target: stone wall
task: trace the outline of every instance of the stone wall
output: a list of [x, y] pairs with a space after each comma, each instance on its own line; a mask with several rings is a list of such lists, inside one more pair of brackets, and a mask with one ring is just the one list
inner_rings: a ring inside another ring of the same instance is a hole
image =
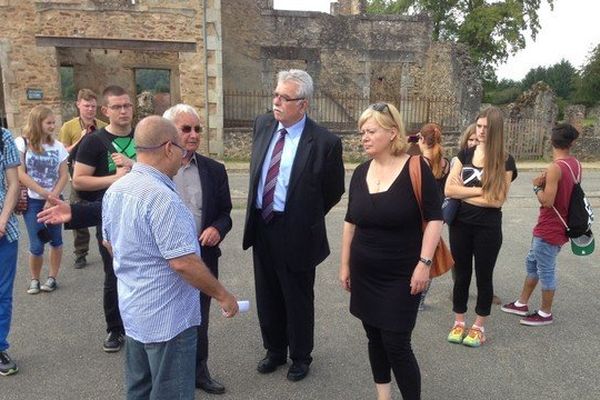
[[398, 104], [400, 97], [410, 95], [432, 95], [454, 99], [456, 112], [461, 114], [461, 124], [471, 120], [478, 111], [482, 92], [480, 83], [464, 49], [457, 45], [431, 43], [431, 21], [427, 16], [371, 15], [357, 13], [362, 1], [344, 1], [338, 15], [315, 12], [274, 10], [269, 0], [224, 0], [222, 12], [224, 53], [224, 91], [252, 91], [271, 90], [278, 70], [286, 68], [302, 68], [308, 71], [314, 79], [316, 89], [328, 99], [327, 107], [345, 108], [338, 100], [342, 96], [366, 97], [370, 101], [387, 100]]
[[[150, 0], [138, 1], [92, 0], [81, 1], [69, 0], [10, 0], [0, 3], [0, 19], [11, 22], [11, 28], [0, 31], [0, 63], [4, 83], [5, 105], [9, 127], [18, 135], [30, 108], [40, 103], [50, 106], [61, 116], [61, 92], [59, 66], [70, 65], [74, 67], [74, 77], [76, 90], [86, 86], [99, 93], [110, 84], [124, 85], [132, 97], [136, 95], [133, 72], [137, 68], [158, 68], [171, 70], [171, 96], [173, 103], [186, 102], [197, 108], [205, 123], [209, 123], [209, 137], [204, 143], [222, 140], [222, 113], [220, 23], [220, 0], [201, 1], [185, 0]], [[28, 100], [26, 94], [28, 88], [41, 89], [44, 95], [42, 101]], [[169, 43], [188, 45], [182, 50], [169, 50]], [[162, 43], [162, 50], [147, 48]], [[222, 146], [216, 145], [217, 154]]]
[[[252, 128], [226, 128], [224, 131], [224, 157], [226, 160], [241, 161], [249, 161], [251, 156], [252, 136]], [[361, 137], [355, 130], [351, 131], [341, 131], [331, 130], [341, 138], [343, 150], [343, 158], [345, 162], [355, 163], [365, 161], [367, 158], [363, 150], [361, 142]], [[460, 136], [460, 132], [445, 132], [443, 135], [443, 144], [445, 156], [449, 157], [456, 156], [458, 140]]]
[[593, 107], [588, 109], [583, 105], [570, 105], [565, 108], [565, 121], [577, 128], [580, 134], [572, 149], [572, 153], [578, 157], [578, 159], [586, 161], [596, 161], [600, 160], [600, 107]]

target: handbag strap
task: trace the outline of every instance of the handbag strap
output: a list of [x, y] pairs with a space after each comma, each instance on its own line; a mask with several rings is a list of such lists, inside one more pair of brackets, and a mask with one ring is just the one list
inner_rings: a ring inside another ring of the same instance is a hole
[[582, 182], [581, 181], [581, 169], [582, 171], [581, 165], [577, 159], [577, 163], [578, 167], [578, 172], [577, 176], [576, 176], [571, 167], [567, 162], [561, 159], [555, 161], [558, 163], [559, 162], [562, 164], [566, 165], [570, 172], [574, 181], [574, 184]]
[[[567, 162], [561, 159], [555, 161], [556, 163], [560, 163], [566, 165], [570, 172], [573, 179], [573, 187], [574, 189], [575, 185], [580, 184], [581, 180], [581, 176], [582, 168], [580, 163], [577, 159], [578, 172], [577, 176], [576, 176], [571, 167]], [[567, 230], [569, 230], [568, 224], [566, 222], [562, 217], [554, 205], [552, 207], [558, 217]]]
[[421, 184], [422, 180], [421, 175], [421, 167], [420, 156], [411, 156], [409, 160], [409, 173], [413, 190], [419, 209], [421, 216], [422, 223], [424, 228], [425, 224], [423, 212], [422, 199], [422, 191]]

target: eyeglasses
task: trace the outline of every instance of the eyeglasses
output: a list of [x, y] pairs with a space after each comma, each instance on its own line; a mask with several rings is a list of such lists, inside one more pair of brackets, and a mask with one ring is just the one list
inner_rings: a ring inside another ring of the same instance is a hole
[[174, 146], [180, 149], [183, 153], [182, 158], [186, 157], [188, 153], [188, 151], [180, 145], [172, 141], [166, 141], [161, 144], [156, 146], [135, 146], [136, 151], [143, 150], [141, 151], [148, 150], [154, 150], [158, 149], [163, 146], [164, 146], [168, 143], [170, 143]]
[[368, 107], [378, 112], [383, 113], [387, 110], [387, 112], [392, 119], [393, 119], [393, 117], [391, 113], [387, 103], [383, 102], [379, 102], [372, 104]]
[[198, 125], [197, 125], [193, 127], [189, 125], [184, 125], [180, 128], [183, 133], [189, 133], [193, 130], [192, 129], [197, 133], [201, 133], [202, 131], [202, 127]]
[[276, 98], [280, 100], [284, 103], [295, 101], [303, 100], [306, 98], [302, 97], [296, 98], [291, 98], [285, 95], [282, 95], [276, 92], [273, 92], [273, 98], [276, 99]]
[[133, 104], [129, 103], [125, 103], [127, 104], [117, 104], [108, 106], [106, 107], [113, 111], [119, 111], [122, 109], [126, 111], [127, 110], [131, 109], [133, 106]]

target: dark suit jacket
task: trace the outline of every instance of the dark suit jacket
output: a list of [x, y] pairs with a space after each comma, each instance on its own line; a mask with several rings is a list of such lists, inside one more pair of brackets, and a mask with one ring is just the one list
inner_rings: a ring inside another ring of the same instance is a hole
[[[222, 241], [232, 227], [232, 221], [230, 215], [232, 206], [227, 174], [224, 166], [218, 162], [196, 153], [196, 157], [198, 164], [199, 176], [202, 188], [203, 207], [201, 231], [210, 226], [214, 227], [219, 231]], [[101, 223], [102, 200], [91, 202], [82, 202], [71, 205], [72, 215], [72, 221], [64, 225], [66, 229], [76, 229], [85, 227], [96, 226]], [[221, 253], [218, 245], [213, 247], [207, 247], [201, 246], [202, 258], [209, 267], [216, 266], [217, 260]]]
[[[232, 227], [232, 220], [230, 214], [232, 207], [228, 178], [224, 165], [216, 161], [197, 153], [196, 156], [202, 189], [202, 219], [200, 232], [211, 226], [215, 227], [219, 231], [222, 241]], [[221, 253], [218, 245], [213, 247], [209, 247], [201, 246], [202, 258], [206, 264], [216, 265], [217, 260]]]
[[[286, 200], [284, 216], [285, 232], [285, 252], [287, 259], [287, 268], [298, 271], [314, 268], [328, 256], [330, 252], [326, 234], [325, 215], [340, 199], [344, 191], [344, 168], [342, 160], [342, 147], [340, 138], [307, 118], [293, 163]], [[272, 136], [278, 124], [271, 113], [257, 117], [254, 125], [249, 190], [243, 244], [244, 250], [255, 244], [255, 225], [257, 216], [255, 203], [261, 171]]]
[[64, 224], [65, 229], [77, 229], [96, 226], [100, 224], [102, 219], [101, 215], [102, 207], [102, 200], [96, 200], [98, 201], [88, 202], [84, 201], [73, 204], [71, 204], [71, 209], [72, 217], [70, 222]]

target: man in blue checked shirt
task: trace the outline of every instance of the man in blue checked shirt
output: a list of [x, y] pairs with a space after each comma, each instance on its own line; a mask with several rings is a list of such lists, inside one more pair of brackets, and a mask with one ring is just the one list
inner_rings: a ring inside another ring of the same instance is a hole
[[129, 173], [110, 186], [103, 199], [102, 222], [105, 245], [113, 255], [114, 268], [118, 283], [118, 299], [126, 335], [126, 379], [127, 399], [194, 399], [195, 381], [196, 330], [200, 322], [199, 289], [219, 302], [226, 317], [233, 317], [238, 311], [236, 298], [226, 290], [210, 272], [201, 259], [194, 218], [177, 193], [172, 178], [178, 171], [186, 151], [181, 146], [177, 129], [169, 120], [151, 115], [140, 122], [135, 131], [137, 162]]
[[18, 373], [18, 368], [15, 362], [11, 359], [6, 351], [9, 346], [7, 339], [10, 327], [12, 311], [12, 295], [16, 269], [18, 246], [18, 224], [13, 211], [16, 204], [19, 190], [19, 185], [17, 173], [17, 168], [20, 164], [18, 152], [10, 132], [0, 127], [0, 375], [6, 376]]

